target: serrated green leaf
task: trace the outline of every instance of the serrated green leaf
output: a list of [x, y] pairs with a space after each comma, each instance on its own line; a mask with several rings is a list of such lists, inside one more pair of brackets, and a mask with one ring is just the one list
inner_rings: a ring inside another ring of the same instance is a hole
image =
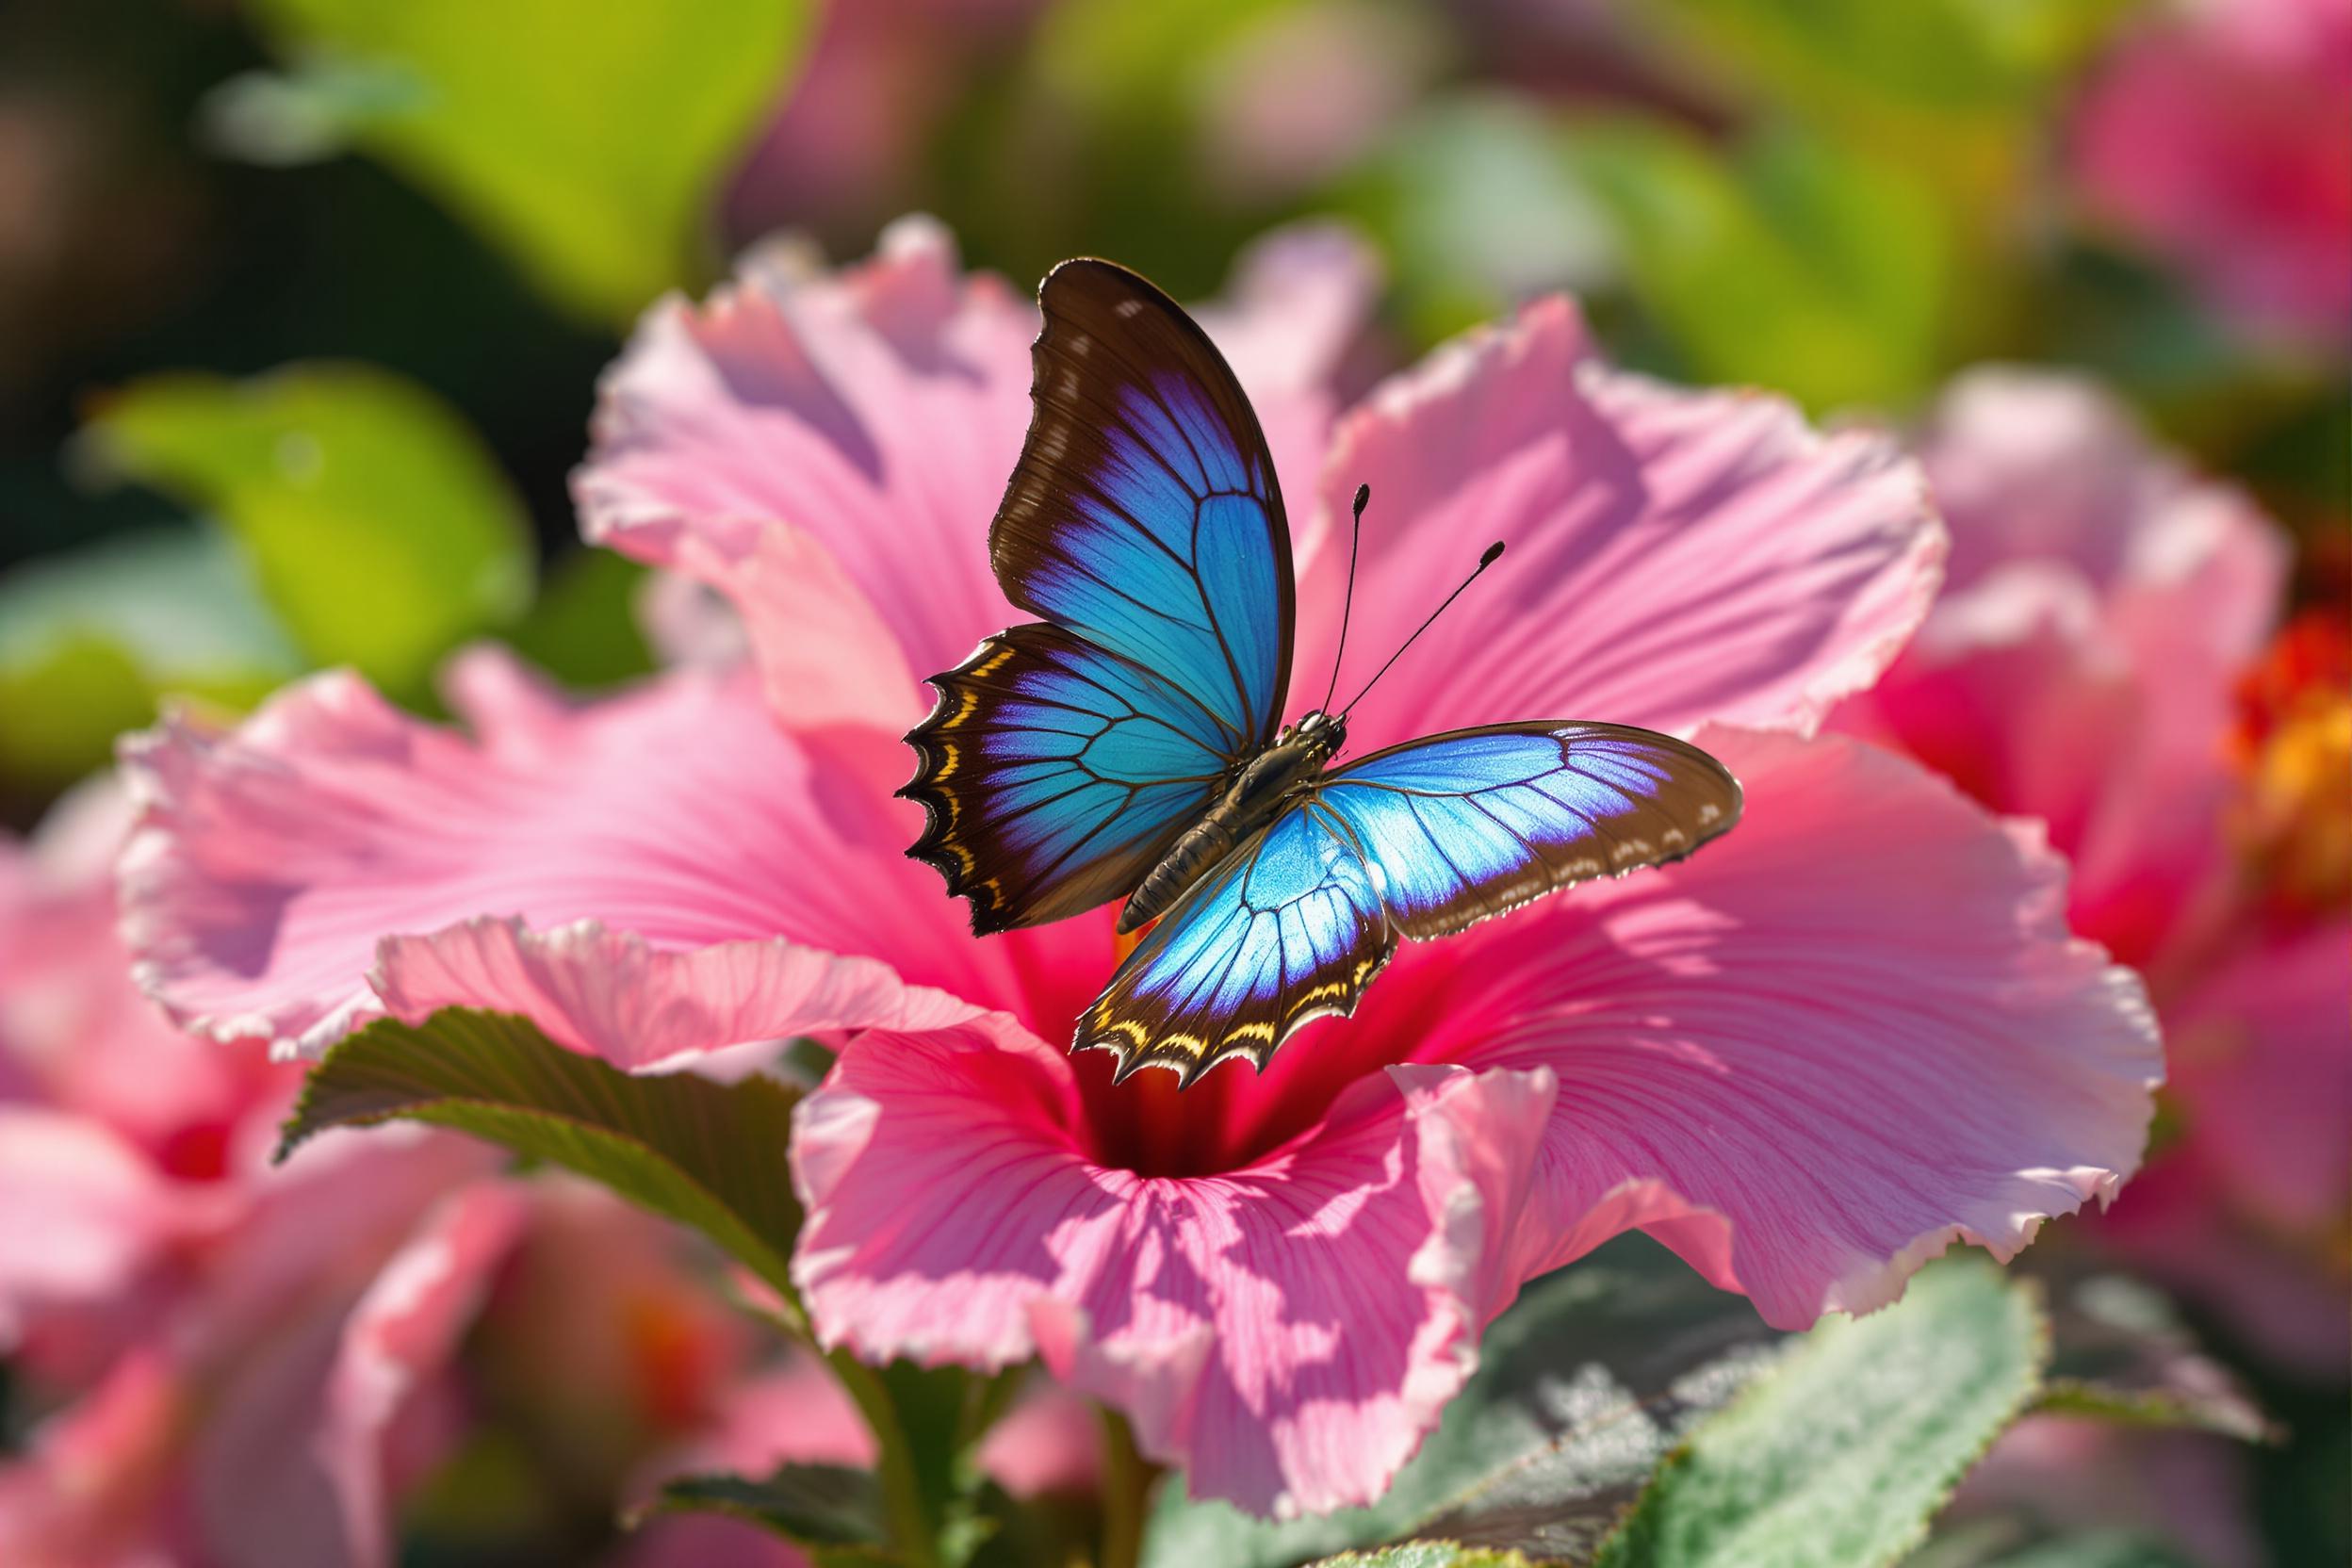
[[76, 456], [97, 471], [138, 480], [213, 515], [241, 548], [258, 591], [301, 653], [313, 664], [351, 664], [393, 693], [414, 696], [448, 649], [520, 613], [531, 593], [531, 532], [518, 499], [482, 444], [452, 410], [422, 387], [382, 370], [359, 366], [306, 365], [244, 382], [193, 373], [139, 380], [106, 400], [85, 432]]
[[1472, 1547], [1446, 1542], [1415, 1542], [1362, 1552], [1348, 1552], [1324, 1560], [1316, 1568], [1532, 1568], [1530, 1560], [1520, 1553]]
[[1941, 368], [1951, 279], [1948, 237], [1934, 203], [1902, 169], [1792, 130], [1755, 138], [1728, 160], [1712, 143], [1656, 122], [1620, 120], [1576, 126], [1567, 137], [1568, 159], [1607, 215], [1623, 254], [1625, 283], [1673, 341], [1692, 379], [1775, 387], [1818, 411], [1853, 404], [1900, 408], [1927, 391]]
[[687, 1074], [636, 1077], [553, 1043], [522, 1018], [452, 1007], [413, 1026], [386, 1019], [340, 1040], [310, 1072], [276, 1154], [283, 1161], [305, 1139], [326, 1129], [403, 1119], [453, 1128], [596, 1180], [643, 1206], [700, 1231], [791, 1300], [787, 1263], [801, 1217], [784, 1161], [794, 1093], [760, 1076], [727, 1086]]
[[760, 1479], [722, 1475], [683, 1477], [665, 1483], [644, 1513], [713, 1511], [745, 1520], [807, 1547], [866, 1547], [879, 1560], [888, 1538], [878, 1483], [870, 1471], [837, 1465], [788, 1464]]
[[1826, 1321], [1770, 1377], [1698, 1428], [1659, 1471], [1595, 1561], [1602, 1568], [1867, 1568], [1893, 1562], [1916, 1544], [1957, 1480], [2034, 1396], [2049, 1351], [2048, 1322], [2033, 1292], [1980, 1259], [1964, 1257], [1921, 1271], [1900, 1305], [1864, 1318]]
[[664, 288], [696, 281], [713, 188], [783, 88], [802, 51], [813, 8], [808, 0], [672, 0], [660, 6], [578, 5], [566, 0], [264, 0], [253, 10], [296, 77], [371, 84], [366, 95], [294, 86], [261, 100], [315, 140], [321, 134], [310, 121], [339, 115], [341, 133], [432, 192], [507, 250], [557, 302], [589, 318], [620, 324]]
[[1685, 1264], [1644, 1236], [1627, 1236], [1530, 1285], [1482, 1338], [1478, 1371], [1377, 1506], [1281, 1523], [1258, 1520], [1222, 1503], [1189, 1500], [1173, 1476], [1161, 1493], [1144, 1544], [1147, 1568], [1213, 1562], [1236, 1568], [1280, 1568], [1324, 1554], [1421, 1535], [1547, 1555], [1592, 1547], [1636, 1494], [1656, 1461], [1696, 1416], [1719, 1406], [1766, 1365], [1777, 1340], [1744, 1298], [1715, 1290]]

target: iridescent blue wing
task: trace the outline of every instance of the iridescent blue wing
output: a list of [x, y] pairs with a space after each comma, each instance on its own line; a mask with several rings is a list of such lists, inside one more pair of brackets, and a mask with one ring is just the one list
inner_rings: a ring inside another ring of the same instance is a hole
[[1318, 804], [1340, 821], [1377, 875], [1387, 916], [1403, 935], [1419, 939], [1446, 935], [1578, 881], [1681, 859], [1735, 825], [1742, 806], [1739, 783], [1720, 762], [1690, 743], [1639, 728], [1596, 723], [1542, 723], [1452, 731], [1369, 755], [1328, 776], [1318, 790]]
[[1139, 277], [1105, 263], [1075, 260], [1055, 269], [1039, 290], [1045, 326], [1034, 348], [1033, 423], [988, 538], [995, 572], [1012, 601], [1053, 624], [1020, 627], [990, 640], [966, 664], [933, 679], [941, 700], [909, 739], [921, 764], [906, 793], [926, 804], [927, 829], [910, 853], [940, 868], [983, 933], [1058, 919], [1128, 893], [1217, 792], [1227, 773], [1273, 739], [1285, 693], [1294, 617], [1288, 532], [1270, 460], [1252, 409], [1215, 347], [1179, 307]]
[[1262, 1068], [1277, 1045], [1298, 1026], [1317, 1016], [1351, 1013], [1357, 999], [1396, 950], [1397, 939], [1380, 906], [1372, 874], [1340, 819], [1312, 799], [1287, 811], [1204, 876], [1154, 925], [1080, 1018], [1073, 1050], [1106, 1049], [1118, 1054], [1119, 1077], [1148, 1064], [1174, 1069], [1185, 1085], [1222, 1059], [1243, 1055]]
[[974, 930], [985, 933], [1067, 917], [1127, 893], [1209, 803], [1230, 765], [1229, 738], [1206, 711], [1153, 674], [1053, 626], [1031, 623], [989, 638], [963, 665], [931, 678], [940, 696], [931, 715], [906, 737], [920, 760], [916, 778], [900, 792], [926, 806], [926, 829], [909, 852], [945, 874], [951, 894], [970, 899]]
[[1293, 636], [1294, 595], [1288, 530], [1270, 457], [1254, 412], [1222, 356], [1182, 308], [1139, 276], [1101, 260], [1078, 259], [1055, 267], [1039, 288], [1044, 327], [1033, 349], [1033, 423], [988, 537], [994, 571], [1012, 602], [1159, 675], [1218, 719], [1238, 756], [1272, 740], [1285, 696]]

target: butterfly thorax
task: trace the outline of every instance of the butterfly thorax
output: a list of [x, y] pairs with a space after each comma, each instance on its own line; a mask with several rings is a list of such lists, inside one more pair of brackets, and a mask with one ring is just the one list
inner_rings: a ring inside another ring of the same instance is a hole
[[1180, 837], [1132, 894], [1117, 924], [1121, 935], [1136, 929], [1165, 910], [1239, 843], [1278, 816], [1297, 793], [1320, 779], [1326, 763], [1344, 744], [1345, 719], [1315, 710], [1283, 730], [1274, 743], [1244, 764], [1228, 789], [1198, 823]]

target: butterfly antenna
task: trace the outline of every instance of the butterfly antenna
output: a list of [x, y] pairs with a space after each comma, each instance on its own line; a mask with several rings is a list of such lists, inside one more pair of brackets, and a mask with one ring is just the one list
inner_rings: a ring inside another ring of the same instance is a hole
[[1505, 543], [1497, 540], [1485, 550], [1472, 572], [1404, 642], [1342, 711], [1342, 718], [1368, 693], [1421, 634], [1490, 566], [1505, 552]]
[[1340, 671], [1352, 609], [1352, 592], [1361, 539], [1361, 520], [1369, 499], [1369, 484], [1360, 484], [1353, 499], [1350, 558], [1345, 596], [1343, 602], [1343, 622], [1333, 665], [1322, 710], [1328, 713]]

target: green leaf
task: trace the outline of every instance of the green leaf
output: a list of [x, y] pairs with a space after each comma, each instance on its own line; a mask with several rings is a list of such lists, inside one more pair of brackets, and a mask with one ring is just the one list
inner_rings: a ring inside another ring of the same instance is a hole
[[1529, 1560], [1518, 1553], [1470, 1547], [1445, 1542], [1413, 1542], [1365, 1552], [1348, 1552], [1324, 1560], [1316, 1568], [1531, 1568]]
[[76, 456], [95, 471], [136, 479], [214, 515], [242, 548], [259, 591], [300, 652], [316, 664], [351, 663], [395, 694], [414, 697], [449, 647], [519, 614], [531, 594], [532, 559], [529, 529], [517, 498], [480, 441], [452, 410], [419, 386], [383, 371], [357, 366], [308, 365], [241, 383], [208, 375], [165, 375], [137, 382], [107, 400], [86, 431]]
[[1824, 1321], [1777, 1372], [1698, 1428], [1658, 1472], [1596, 1560], [1601, 1568], [1867, 1568], [1893, 1562], [1923, 1537], [1927, 1522], [1966, 1471], [2034, 1396], [2049, 1350], [2049, 1325], [2034, 1293], [1980, 1259], [1964, 1257], [1921, 1271], [1900, 1305], [1864, 1318]]
[[106, 763], [117, 734], [151, 722], [161, 698], [179, 694], [233, 710], [246, 707], [302, 668], [301, 662], [255, 595], [232, 547], [210, 531], [190, 529], [130, 536], [16, 568], [0, 586], [0, 775], [46, 793]]
[[246, 85], [217, 110], [216, 120], [259, 122], [265, 156], [277, 139], [307, 151], [338, 132], [433, 193], [508, 251], [556, 302], [588, 318], [621, 324], [662, 289], [699, 278], [707, 212], [718, 181], [780, 92], [799, 57], [814, 8], [808, 0], [673, 0], [662, 5], [585, 5], [564, 0], [262, 0], [254, 13], [294, 75], [275, 95]]
[[1693, 1270], [1645, 1236], [1626, 1236], [1530, 1285], [1482, 1338], [1478, 1371], [1446, 1411], [1440, 1426], [1376, 1506], [1282, 1523], [1255, 1519], [1221, 1502], [1190, 1501], [1173, 1476], [1163, 1489], [1144, 1543], [1147, 1568], [1213, 1562], [1236, 1568], [1279, 1568], [1324, 1554], [1421, 1535], [1550, 1555], [1592, 1548], [1637, 1493], [1652, 1466], [1696, 1416], [1719, 1406], [1767, 1364], [1779, 1336], [1764, 1326], [1744, 1298], [1713, 1289]]
[[2055, 1286], [2053, 1312], [2055, 1349], [2049, 1376], [2034, 1407], [2040, 1411], [2141, 1426], [2196, 1429], [2249, 1442], [2277, 1442], [2284, 1436], [2230, 1370], [2203, 1352], [2169, 1300], [2152, 1287], [2120, 1274], [2097, 1274]]
[[[870, 1471], [837, 1465], [788, 1464], [760, 1480], [723, 1475], [684, 1477], [665, 1483], [651, 1505], [629, 1522], [633, 1525], [651, 1513], [712, 1511], [743, 1519], [804, 1546], [818, 1549], [819, 1561], [890, 1561], [878, 1484]], [[851, 1555], [824, 1548], [863, 1548]]]
[[417, 1026], [382, 1020], [338, 1042], [311, 1071], [276, 1154], [283, 1161], [306, 1138], [328, 1128], [405, 1119], [455, 1129], [596, 1180], [644, 1207], [698, 1230], [792, 1301], [788, 1262], [800, 1217], [785, 1161], [794, 1093], [761, 1076], [726, 1086], [688, 1074], [636, 1077], [553, 1043], [522, 1018], [454, 1008], [437, 1012]]
[[1903, 170], [1792, 130], [1755, 138], [1728, 161], [1707, 141], [1656, 122], [1621, 120], [1588, 123], [1569, 132], [1569, 158], [1610, 222], [1623, 253], [1625, 282], [1680, 351], [1693, 379], [1778, 387], [1816, 411], [1855, 404], [1901, 408], [1927, 391], [1942, 368], [1952, 280], [1946, 233], [1934, 203]]

